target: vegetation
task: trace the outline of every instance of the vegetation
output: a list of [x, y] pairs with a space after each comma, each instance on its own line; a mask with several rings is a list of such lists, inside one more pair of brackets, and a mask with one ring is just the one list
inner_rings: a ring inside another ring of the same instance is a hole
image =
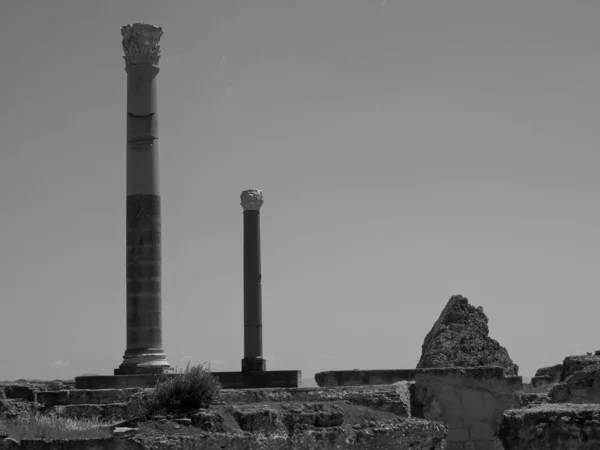
[[67, 418], [54, 415], [46, 415], [36, 414], [34, 415], [10, 419], [4, 423], [7, 435], [17, 440], [28, 439], [72, 439], [95, 438], [107, 437], [111, 435], [109, 424], [96, 418], [94, 419], [79, 419]]
[[130, 410], [139, 415], [152, 416], [160, 414], [171, 414], [175, 415], [210, 406], [217, 397], [222, 387], [217, 377], [210, 373], [210, 367], [203, 363], [190, 367], [189, 362], [184, 370], [178, 370], [173, 374], [163, 374], [159, 375], [155, 389], [150, 389], [137, 396], [130, 406]]

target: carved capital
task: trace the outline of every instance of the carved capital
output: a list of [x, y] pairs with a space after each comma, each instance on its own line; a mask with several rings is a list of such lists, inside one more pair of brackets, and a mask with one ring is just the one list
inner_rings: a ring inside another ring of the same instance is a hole
[[135, 24], [123, 26], [121, 32], [123, 38], [122, 43], [123, 49], [125, 54], [124, 58], [127, 66], [134, 64], [144, 64], [157, 65], [160, 57], [160, 50], [159, 41], [163, 33], [162, 28], [153, 26], [148, 24], [136, 23]]
[[263, 203], [263, 194], [261, 190], [255, 189], [244, 190], [241, 194], [241, 204], [243, 211], [254, 210], [259, 211]]

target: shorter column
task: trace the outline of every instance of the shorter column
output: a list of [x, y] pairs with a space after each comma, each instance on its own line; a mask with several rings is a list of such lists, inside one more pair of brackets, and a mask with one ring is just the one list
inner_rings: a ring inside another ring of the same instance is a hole
[[266, 371], [266, 363], [263, 357], [262, 332], [262, 299], [260, 237], [260, 208], [263, 203], [263, 196], [262, 191], [255, 189], [251, 189], [241, 192], [241, 203], [243, 210], [244, 243], [243, 252], [244, 287], [244, 357], [242, 361], [242, 372]]

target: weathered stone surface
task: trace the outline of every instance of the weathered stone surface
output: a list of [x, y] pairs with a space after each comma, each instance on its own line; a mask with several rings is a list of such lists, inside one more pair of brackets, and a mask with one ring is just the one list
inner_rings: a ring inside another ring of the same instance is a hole
[[411, 411], [410, 392], [410, 382], [398, 382], [393, 385], [340, 387], [326, 388], [300, 388], [278, 389], [254, 389], [224, 390], [220, 392], [218, 404], [244, 404], [264, 402], [282, 402], [347, 401], [353, 404], [370, 407], [377, 410], [391, 412], [399, 416], [408, 417]]
[[387, 385], [402, 381], [409, 381], [414, 379], [414, 369], [408, 369], [402, 370], [393, 369], [391, 370], [352, 370], [330, 371], [320, 372], [315, 374], [315, 380], [320, 387], [352, 386], [369, 385]]
[[537, 406], [543, 404], [550, 403], [550, 396], [546, 393], [524, 392], [515, 392], [515, 397], [517, 401], [517, 406], [520, 408], [527, 408]]
[[43, 391], [37, 392], [37, 401], [46, 407], [71, 404], [101, 404], [122, 403], [126, 401], [132, 396], [142, 390], [141, 388], [130, 388], [126, 389], [76, 389], [61, 391]]
[[35, 390], [28, 386], [22, 385], [9, 385], [4, 387], [4, 392], [5, 398], [10, 399], [18, 399], [26, 401], [35, 401]]
[[415, 373], [415, 387], [412, 401], [415, 406], [421, 406], [424, 419], [446, 423], [449, 429], [448, 440], [448, 450], [472, 448], [479, 449], [494, 448], [495, 431], [499, 424], [502, 412], [507, 409], [517, 406], [517, 401], [514, 396], [514, 392], [522, 388], [522, 378], [517, 376], [506, 377], [503, 367], [478, 367], [476, 368], [451, 368], [417, 369]]
[[551, 384], [553, 379], [549, 376], [533, 376], [531, 380], [531, 385], [535, 387], [539, 387]]
[[503, 367], [507, 376], [518, 375], [518, 367], [511, 359], [506, 349], [495, 340], [489, 337], [488, 318], [484, 313], [482, 307], [475, 308], [469, 304], [468, 299], [460, 295], [456, 295], [451, 297], [440, 316], [424, 339], [421, 356], [416, 369], [425, 368], [497, 366]]
[[563, 364], [557, 364], [553, 366], [543, 367], [538, 369], [535, 374], [535, 377], [548, 376], [553, 381], [551, 382], [556, 382], [560, 380], [560, 376], [563, 368]]
[[203, 430], [210, 432], [225, 432], [226, 430], [224, 423], [223, 416], [214, 411], [205, 410], [201, 410], [191, 415], [192, 425]]
[[596, 449], [600, 448], [600, 405], [554, 404], [550, 405], [542, 405], [528, 409], [515, 409], [504, 411], [498, 433], [500, 441], [506, 450], [555, 449], [567, 449], [571, 450]]
[[576, 404], [593, 403], [600, 403], [600, 364], [598, 365], [588, 366], [581, 370], [575, 372], [568, 376], [564, 382], [558, 383], [550, 387], [548, 394], [552, 403], [572, 403]]
[[37, 413], [41, 408], [43, 406], [36, 402], [31, 402], [15, 399], [5, 399], [0, 401], [0, 419], [7, 419], [27, 416]]
[[75, 379], [65, 380], [48, 380], [50, 381], [33, 379], [20, 379], [15, 381], [8, 381], [0, 382], [0, 399], [3, 392], [6, 387], [15, 386], [22, 386], [30, 388], [33, 392], [42, 391], [53, 391], [74, 389], [75, 385]]
[[560, 377], [560, 381], [564, 381], [571, 375], [578, 371], [580, 371], [589, 366], [598, 365], [600, 364], [600, 356], [596, 355], [588, 354], [586, 355], [577, 355], [569, 356], [565, 358], [562, 365], [562, 369]]
[[102, 450], [144, 450], [144, 447], [138, 443], [114, 437], [112, 438], [82, 439], [24, 439], [19, 442], [12, 439], [5, 439], [1, 448], [8, 450]]

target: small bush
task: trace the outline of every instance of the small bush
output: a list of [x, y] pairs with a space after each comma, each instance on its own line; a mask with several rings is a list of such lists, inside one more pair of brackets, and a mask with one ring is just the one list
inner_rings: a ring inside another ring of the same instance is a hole
[[52, 415], [44, 415], [38, 414], [33, 416], [11, 419], [5, 422], [6, 433], [12, 438], [19, 440], [26, 439], [69, 439], [98, 438], [110, 436], [111, 432], [108, 423], [95, 419], [78, 419], [68, 418]]
[[141, 393], [130, 409], [151, 417], [159, 413], [174, 414], [179, 414], [202, 408], [206, 408], [211, 405], [218, 395], [222, 387], [217, 377], [210, 373], [210, 367], [203, 364], [190, 367], [189, 362], [184, 370], [178, 370], [173, 374], [161, 374], [158, 378], [156, 387]]

